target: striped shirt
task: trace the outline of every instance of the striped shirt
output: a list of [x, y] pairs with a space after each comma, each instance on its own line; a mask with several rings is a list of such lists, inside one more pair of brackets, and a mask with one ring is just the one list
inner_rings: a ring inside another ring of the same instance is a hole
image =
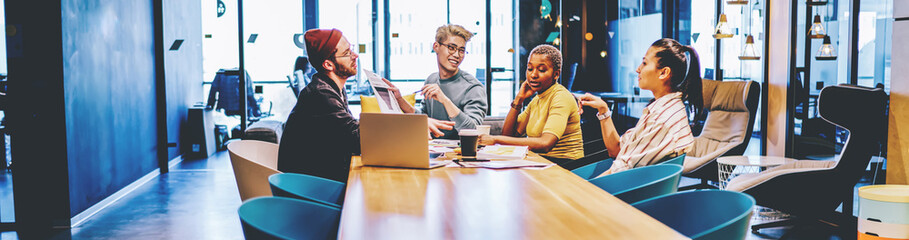
[[620, 151], [608, 173], [614, 173], [637, 167], [652, 165], [664, 160], [684, 154], [690, 151], [694, 140], [690, 127], [685, 106], [681, 99], [681, 92], [674, 92], [657, 99], [645, 108], [641, 117], [634, 128], [630, 129], [620, 137]]

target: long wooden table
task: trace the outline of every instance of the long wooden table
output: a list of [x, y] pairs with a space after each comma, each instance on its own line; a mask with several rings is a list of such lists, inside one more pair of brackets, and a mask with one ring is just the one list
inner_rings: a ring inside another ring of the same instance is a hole
[[[362, 166], [359, 156], [354, 156], [352, 162], [340, 224], [339, 238], [344, 239], [687, 239], [686, 237], [568, 171], [557, 166], [541, 169], [512, 169], [500, 170], [445, 167], [429, 170], [372, 167]], [[535, 154], [529, 154], [528, 160], [543, 162], [549, 161]]]

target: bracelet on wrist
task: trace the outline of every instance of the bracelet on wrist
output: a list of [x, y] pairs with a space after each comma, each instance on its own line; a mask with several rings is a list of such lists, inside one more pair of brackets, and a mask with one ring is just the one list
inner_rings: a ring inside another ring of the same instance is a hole
[[518, 111], [521, 111], [523, 107], [522, 105], [515, 102], [512, 102], [510, 106], [514, 109]]

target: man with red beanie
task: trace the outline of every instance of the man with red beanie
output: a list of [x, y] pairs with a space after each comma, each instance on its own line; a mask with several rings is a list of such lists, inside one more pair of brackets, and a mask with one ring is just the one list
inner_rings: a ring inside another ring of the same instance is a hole
[[351, 155], [360, 152], [359, 137], [359, 122], [351, 116], [347, 103], [347, 96], [343, 87], [348, 79], [357, 73], [357, 61], [358, 55], [339, 29], [311, 29], [304, 34], [307, 53], [312, 65], [317, 71], [312, 80], [299, 94], [297, 102], [286, 122], [279, 149], [278, 171], [286, 172], [303, 173], [343, 182], [347, 182]]

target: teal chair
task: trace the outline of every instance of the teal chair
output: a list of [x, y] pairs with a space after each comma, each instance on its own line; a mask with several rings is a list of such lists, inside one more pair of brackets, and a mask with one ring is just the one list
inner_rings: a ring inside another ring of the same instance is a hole
[[751, 196], [742, 193], [720, 190], [701, 190], [697, 191], [686, 191], [645, 200], [631, 205], [693, 240], [722, 240], [745, 239], [748, 229], [752, 209], [755, 205], [755, 200]]
[[601, 174], [610, 168], [614, 160], [612, 157], [608, 159], [593, 163], [571, 170], [571, 172], [577, 175], [586, 180], [589, 180], [594, 178]]
[[[610, 168], [614, 160], [615, 159], [610, 158], [608, 159], [586, 165], [573, 170], [571, 172], [587, 180], [595, 178]], [[677, 165], [682, 166], [686, 156], [687, 155], [683, 154], [679, 156], [659, 163], [660, 164], [673, 164]]]
[[281, 197], [259, 197], [248, 200], [241, 205], [238, 211], [245, 239], [335, 239], [337, 234], [341, 210], [319, 203]]
[[654, 197], [676, 192], [682, 170], [681, 166], [669, 164], [664, 164], [660, 165], [654, 165], [631, 169], [589, 180], [593, 184], [597, 186], [629, 204]]
[[341, 182], [309, 175], [294, 173], [277, 173], [268, 177], [268, 181], [271, 187], [271, 190], [274, 196], [292, 198], [320, 203], [340, 209], [343, 199], [342, 197], [345, 191], [345, 184]]
[[680, 166], [683, 166], [684, 161], [686, 156], [686, 154], [682, 154], [682, 155], [675, 157], [659, 163], [657, 164], [672, 164]]

